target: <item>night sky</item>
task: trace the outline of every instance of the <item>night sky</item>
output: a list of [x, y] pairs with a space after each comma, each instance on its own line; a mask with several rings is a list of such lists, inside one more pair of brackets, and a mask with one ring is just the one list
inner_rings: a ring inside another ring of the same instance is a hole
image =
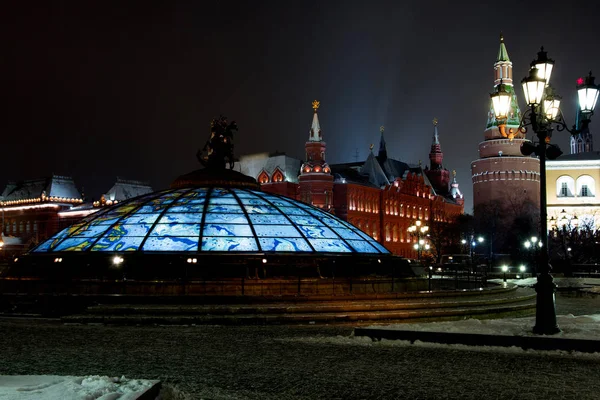
[[[570, 122], [575, 115], [575, 80], [592, 70], [600, 78], [598, 5], [593, 2], [564, 2], [532, 11], [531, 5], [547, 3], [493, 2], [469, 5], [456, 2], [300, 1], [272, 1], [151, 2], [147, 1], [12, 2], [3, 6], [0, 24], [3, 51], [0, 60], [3, 102], [1, 187], [9, 180], [30, 179], [55, 174], [73, 176], [78, 186], [84, 186], [87, 198], [99, 198], [119, 177], [150, 181], [155, 190], [165, 188], [179, 175], [200, 167], [194, 155], [208, 137], [210, 120], [221, 113], [238, 122], [240, 131], [235, 140], [237, 155], [278, 150], [301, 159], [312, 118], [311, 101], [321, 100], [319, 115], [329, 163], [348, 162], [367, 158], [370, 143], [379, 143], [379, 127], [384, 124], [389, 156], [411, 163], [427, 162], [433, 129], [431, 120], [437, 116], [445, 168], [456, 169], [467, 212], [472, 212], [470, 162], [478, 157], [477, 146], [483, 137], [493, 82], [493, 67], [499, 47], [499, 33], [503, 31], [517, 84], [527, 74], [528, 66], [542, 44], [556, 63], [551, 81], [563, 98], [563, 111]], [[556, 142], [568, 153], [568, 133], [555, 134]], [[522, 110], [524, 106], [520, 83], [517, 91]]]

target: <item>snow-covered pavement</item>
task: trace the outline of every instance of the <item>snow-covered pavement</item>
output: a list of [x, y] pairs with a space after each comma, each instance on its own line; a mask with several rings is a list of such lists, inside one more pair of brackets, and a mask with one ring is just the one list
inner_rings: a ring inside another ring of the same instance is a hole
[[0, 376], [0, 399], [7, 400], [28, 400], [32, 399], [55, 400], [136, 400], [155, 385], [158, 381], [129, 379], [123, 377], [91, 376], [84, 376], [28, 375], [13, 375], [9, 376]]

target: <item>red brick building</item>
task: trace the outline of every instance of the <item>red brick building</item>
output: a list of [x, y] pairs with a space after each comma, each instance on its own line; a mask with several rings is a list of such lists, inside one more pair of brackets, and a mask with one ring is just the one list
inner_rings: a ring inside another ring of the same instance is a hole
[[326, 161], [326, 145], [322, 135], [317, 111], [320, 103], [314, 101], [313, 105], [314, 113], [308, 140], [305, 145], [306, 157], [303, 162], [281, 154], [269, 155], [265, 154], [241, 157], [235, 168], [245, 174], [255, 177], [264, 191], [284, 195], [322, 208], [353, 224], [378, 241], [395, 254], [411, 258], [417, 258], [417, 252], [413, 247], [418, 238], [408, 235], [408, 228], [420, 218], [426, 225], [428, 220], [449, 221], [464, 211], [464, 201], [455, 179], [449, 185], [449, 171], [442, 166], [443, 159], [436, 122], [434, 129], [434, 142], [430, 156], [431, 164], [426, 170], [420, 165], [412, 165], [387, 157], [387, 149], [382, 128], [379, 150], [377, 157], [372, 151], [364, 162], [329, 165]]

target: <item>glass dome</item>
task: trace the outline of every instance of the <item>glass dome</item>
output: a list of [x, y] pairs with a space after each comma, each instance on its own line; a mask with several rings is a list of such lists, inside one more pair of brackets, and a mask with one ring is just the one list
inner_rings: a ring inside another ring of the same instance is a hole
[[322, 210], [285, 197], [243, 188], [197, 187], [161, 191], [138, 197], [97, 212], [68, 227], [33, 249], [31, 253], [66, 252], [213, 252], [339, 253], [390, 254], [382, 245], [352, 225]]

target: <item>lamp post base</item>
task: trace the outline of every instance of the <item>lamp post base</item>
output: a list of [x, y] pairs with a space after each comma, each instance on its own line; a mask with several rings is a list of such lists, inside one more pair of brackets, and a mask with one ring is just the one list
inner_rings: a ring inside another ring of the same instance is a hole
[[551, 335], [561, 332], [556, 320], [555, 299], [556, 286], [553, 282], [553, 278], [548, 272], [538, 275], [537, 282], [535, 285], [535, 289], [537, 293], [536, 304], [536, 324], [533, 329], [534, 334]]

